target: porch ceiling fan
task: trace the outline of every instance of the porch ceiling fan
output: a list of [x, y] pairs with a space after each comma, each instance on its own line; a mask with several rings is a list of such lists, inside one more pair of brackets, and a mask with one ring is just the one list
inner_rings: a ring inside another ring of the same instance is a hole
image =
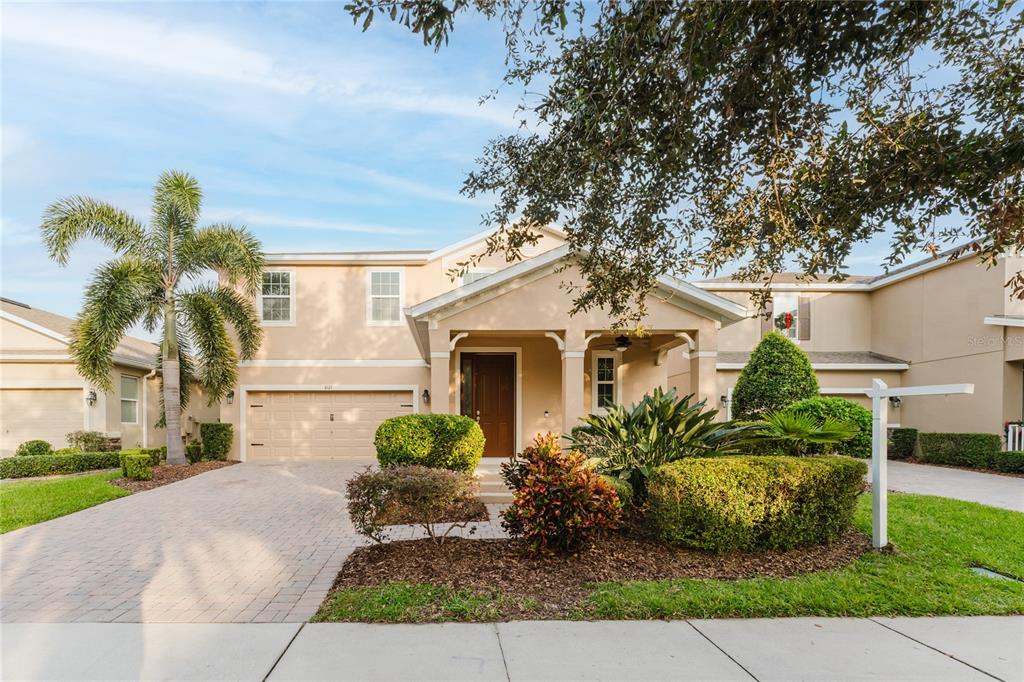
[[594, 345], [594, 348], [622, 351], [628, 350], [633, 344], [633, 340], [628, 336], [623, 334], [615, 337], [611, 342], [599, 343]]

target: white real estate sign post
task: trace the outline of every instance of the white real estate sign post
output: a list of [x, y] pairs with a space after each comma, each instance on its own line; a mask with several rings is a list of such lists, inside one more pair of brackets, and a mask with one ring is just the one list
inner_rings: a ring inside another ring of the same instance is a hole
[[872, 484], [872, 542], [875, 549], [888, 546], [887, 519], [887, 448], [888, 406], [884, 401], [892, 397], [936, 395], [973, 394], [974, 384], [955, 384], [890, 388], [880, 379], [875, 378], [872, 383], [872, 388], [865, 391], [866, 395], [872, 399], [872, 457], [871, 462]]

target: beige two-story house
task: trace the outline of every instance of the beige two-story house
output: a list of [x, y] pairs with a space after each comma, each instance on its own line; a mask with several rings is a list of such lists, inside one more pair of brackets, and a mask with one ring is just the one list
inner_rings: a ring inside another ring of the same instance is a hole
[[523, 261], [511, 264], [496, 256], [484, 260], [459, 281], [452, 281], [445, 271], [484, 248], [484, 234], [436, 251], [270, 254], [258, 307], [267, 332], [259, 356], [241, 365], [239, 386], [222, 406], [221, 419], [237, 425], [236, 456], [244, 460], [285, 457], [367, 456], [373, 453], [372, 438], [377, 425], [386, 417], [420, 411], [467, 414], [478, 420], [485, 432], [487, 456], [510, 456], [541, 431], [566, 432], [584, 415], [612, 402], [632, 402], [656, 386], [669, 386], [670, 355], [686, 349], [687, 389], [712, 402], [717, 400], [716, 358], [720, 331], [746, 318], [746, 306], [684, 282], [664, 277], [650, 297], [644, 338], [615, 332], [607, 315], [596, 310], [570, 317], [571, 294], [559, 285], [580, 277], [567, 263], [568, 250], [561, 232], [549, 228]]
[[383, 418], [414, 412], [457, 413], [478, 419], [486, 435], [488, 456], [509, 456], [540, 432], [566, 432], [583, 416], [613, 402], [631, 403], [658, 385], [695, 394], [728, 415], [731, 389], [763, 332], [776, 327], [809, 352], [825, 393], [858, 399], [876, 376], [893, 386], [930, 383], [975, 383], [975, 395], [955, 398], [914, 398], [890, 405], [890, 422], [923, 429], [1002, 432], [1003, 421], [1021, 418], [1023, 348], [1013, 342], [1024, 321], [1013, 316], [1024, 312], [1001, 285], [1020, 259], [1004, 259], [996, 269], [986, 270], [972, 260], [951, 264], [935, 259], [878, 277], [854, 277], [843, 283], [803, 282], [785, 274], [774, 278], [772, 314], [762, 320], [750, 306], [750, 285], [724, 278], [692, 284], [664, 276], [649, 298], [644, 336], [614, 330], [608, 316], [596, 310], [570, 317], [571, 295], [561, 284], [581, 279], [569, 262], [563, 233], [550, 227], [523, 261], [509, 264], [497, 256], [484, 259], [457, 282], [448, 277], [447, 270], [484, 249], [485, 233], [436, 251], [272, 253], [257, 306], [267, 334], [257, 357], [241, 364], [239, 385], [221, 405], [221, 420], [236, 425], [235, 457], [245, 460], [373, 455], [373, 433]]

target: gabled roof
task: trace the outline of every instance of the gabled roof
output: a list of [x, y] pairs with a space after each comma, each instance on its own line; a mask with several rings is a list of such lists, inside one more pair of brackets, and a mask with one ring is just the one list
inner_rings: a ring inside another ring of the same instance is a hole
[[[955, 260], [949, 260], [950, 256], [961, 247], [953, 247], [933, 256], [901, 266], [879, 275], [850, 275], [841, 281], [829, 281], [827, 277], [814, 277], [808, 278], [801, 273], [793, 272], [771, 273], [771, 289], [786, 290], [834, 291], [836, 290], [869, 292], [933, 270], [967, 260], [969, 256]], [[764, 287], [764, 281], [755, 282], [741, 281], [732, 276], [723, 276], [695, 282], [695, 286], [705, 289], [716, 290], [755, 290]]]
[[[909, 362], [888, 356], [867, 351], [808, 351], [807, 354], [814, 369], [819, 370], [882, 370], [901, 371], [909, 369]], [[747, 351], [719, 351], [717, 358], [717, 369], [740, 369], [750, 360], [751, 352]]]
[[[66, 345], [70, 342], [71, 329], [75, 320], [51, 312], [32, 307], [23, 303], [0, 297], [0, 319], [4, 319], [41, 334]], [[135, 337], [125, 336], [120, 341], [114, 352], [114, 363], [152, 369], [155, 365], [155, 358], [158, 351], [158, 345]], [[61, 354], [41, 352], [41, 354], [52, 354], [57, 359]]]
[[[414, 249], [385, 251], [375, 250], [296, 252], [269, 252], [264, 255], [268, 263], [307, 263], [311, 264], [328, 263], [362, 263], [423, 264], [439, 259], [482, 241], [495, 232], [496, 227], [473, 234], [466, 238], [436, 250], [426, 249]], [[564, 239], [566, 233], [554, 225], [546, 225], [536, 229]]]
[[[570, 254], [569, 245], [565, 244], [533, 258], [515, 264], [486, 277], [439, 295], [406, 309], [406, 314], [413, 319], [422, 319], [450, 307], [466, 303], [473, 298], [508, 283], [543, 270], [554, 271]], [[658, 279], [658, 291], [666, 295], [666, 301], [681, 307], [695, 309], [709, 318], [718, 320], [727, 325], [750, 316], [746, 307], [673, 277], [663, 276]]]

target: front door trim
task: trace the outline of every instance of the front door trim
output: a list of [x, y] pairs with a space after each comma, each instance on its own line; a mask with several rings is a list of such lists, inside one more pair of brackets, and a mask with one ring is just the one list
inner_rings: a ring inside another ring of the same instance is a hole
[[455, 387], [455, 398], [456, 414], [461, 410], [461, 383], [459, 374], [462, 366], [461, 353], [470, 353], [515, 354], [515, 432], [514, 439], [516, 455], [522, 451], [522, 374], [523, 370], [522, 359], [522, 348], [507, 346], [485, 346], [483, 347], [460, 347], [455, 350], [455, 375], [454, 379]]
[[246, 430], [248, 402], [247, 397], [248, 392], [268, 392], [272, 391], [287, 392], [291, 391], [300, 392], [358, 392], [381, 391], [410, 391], [412, 396], [413, 413], [419, 413], [419, 384], [319, 384], [256, 384], [240, 385], [238, 393], [239, 407], [239, 431], [240, 461], [247, 462], [247, 449]]

